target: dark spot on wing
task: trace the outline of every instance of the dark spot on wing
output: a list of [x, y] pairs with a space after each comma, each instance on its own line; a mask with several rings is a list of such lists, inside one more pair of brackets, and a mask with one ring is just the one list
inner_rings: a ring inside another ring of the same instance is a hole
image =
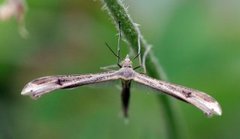
[[171, 85], [167, 86], [168, 88], [174, 91], [180, 92], [181, 93], [187, 98], [192, 97], [192, 92], [190, 90], [184, 89], [183, 90], [175, 87]]
[[182, 90], [182, 94], [185, 95], [186, 98], [188, 98], [192, 96], [192, 92], [184, 90]]
[[62, 85], [63, 81], [64, 80], [59, 79], [57, 79], [56, 84], [60, 85], [61, 87], [63, 84]]
[[163, 83], [159, 82], [160, 85], [163, 85]]

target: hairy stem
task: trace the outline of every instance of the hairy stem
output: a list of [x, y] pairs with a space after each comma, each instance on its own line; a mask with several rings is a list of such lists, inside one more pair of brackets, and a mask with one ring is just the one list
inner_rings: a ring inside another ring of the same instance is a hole
[[[121, 22], [121, 26], [122, 32], [127, 42], [132, 49], [136, 52], [138, 52], [138, 37], [140, 37], [141, 47], [141, 57], [142, 57], [146, 49], [151, 46], [144, 40], [144, 39], [137, 25], [137, 24], [134, 23], [123, 4], [120, 0], [102, 0], [103, 5], [105, 10], [106, 9], [116, 25], [117, 28], [118, 26], [118, 22]], [[159, 102], [162, 109], [161, 113], [163, 113], [163, 118], [165, 122], [164, 124], [167, 138], [172, 139], [177, 139], [182, 138], [182, 133], [182, 129], [179, 125], [179, 118], [176, 113], [176, 107], [168, 97], [169, 96], [162, 95], [158, 96]], [[151, 76], [152, 77], [163, 80], [167, 80], [166, 76], [157, 60], [152, 52], [150, 52], [148, 56], [146, 58], [146, 66], [147, 74]]]

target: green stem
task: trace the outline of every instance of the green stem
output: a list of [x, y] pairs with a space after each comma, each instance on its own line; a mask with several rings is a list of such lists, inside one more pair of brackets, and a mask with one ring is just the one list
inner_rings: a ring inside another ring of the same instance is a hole
[[[144, 39], [138, 27], [133, 21], [130, 17], [130, 15], [128, 14], [126, 9], [120, 0], [102, 0], [104, 7], [112, 18], [116, 25], [117, 28], [119, 20], [121, 22], [121, 26], [122, 32], [127, 42], [132, 49], [136, 52], [138, 51], [138, 37], [140, 37], [141, 47], [141, 55], [142, 57], [146, 49], [151, 46], [144, 40]], [[158, 96], [162, 112], [164, 117], [163, 116], [165, 122], [164, 125], [166, 130], [167, 138], [172, 139], [177, 139], [182, 138], [182, 129], [179, 125], [179, 117], [176, 113], [179, 111], [175, 111], [176, 107], [173, 102], [169, 99], [169, 97], [165, 95], [160, 95], [162, 96]], [[166, 76], [157, 60], [152, 52], [150, 52], [146, 59], [146, 67], [148, 75], [155, 78], [163, 80], [167, 80]]]

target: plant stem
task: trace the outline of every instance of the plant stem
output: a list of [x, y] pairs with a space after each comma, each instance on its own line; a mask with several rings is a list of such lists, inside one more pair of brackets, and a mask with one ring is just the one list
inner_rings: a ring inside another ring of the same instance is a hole
[[[132, 49], [136, 52], [138, 51], [138, 37], [140, 37], [141, 47], [141, 57], [142, 57], [146, 49], [151, 46], [144, 40], [144, 39], [137, 25], [137, 24], [134, 23], [123, 4], [120, 0], [102, 0], [104, 7], [112, 18], [117, 28], [118, 28], [118, 23], [120, 20], [121, 24], [121, 30], [126, 40], [126, 41]], [[169, 99], [169, 97], [165, 95], [160, 95], [162, 96], [158, 96], [159, 101], [163, 115], [163, 121], [165, 121], [164, 125], [166, 130], [167, 138], [172, 139], [177, 139], [182, 138], [182, 131], [181, 127], [179, 127], [179, 116], [175, 113], [177, 113], [177, 111], [175, 111], [176, 107], [173, 102]], [[148, 75], [155, 78], [163, 80], [167, 80], [167, 78], [156, 58], [152, 52], [150, 51], [149, 55], [146, 58], [146, 67]]]

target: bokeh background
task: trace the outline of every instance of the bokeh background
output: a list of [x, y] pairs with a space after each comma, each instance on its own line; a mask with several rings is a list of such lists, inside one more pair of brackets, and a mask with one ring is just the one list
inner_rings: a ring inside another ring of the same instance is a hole
[[[72, 90], [60, 90], [42, 97], [36, 101], [20, 95], [21, 90], [27, 82], [35, 78], [48, 75], [63, 74], [90, 73], [99, 72], [101, 67], [116, 63], [116, 59], [104, 45], [105, 40], [115, 49], [117, 41], [117, 33], [112, 21], [105, 11], [101, 9], [102, 5], [98, 0], [28, 0], [28, 11], [26, 15], [26, 27], [30, 34], [27, 40], [23, 38], [18, 34], [18, 26], [14, 18], [4, 22], [0, 22], [0, 139], [40, 139], [44, 138], [73, 139], [79, 138], [84, 139], [128, 138], [155, 139], [166, 138], [163, 119], [156, 93], [149, 90], [136, 87], [132, 88], [129, 125], [126, 125], [120, 115], [120, 90], [112, 85], [105, 85], [105, 87], [82, 87]], [[215, 139], [240, 138], [240, 106], [239, 102], [240, 94], [240, 1], [235, 0], [137, 0], [125, 0], [128, 9], [135, 22], [140, 24], [140, 28], [147, 41], [153, 45], [152, 49], [166, 72], [170, 81], [176, 83], [205, 91], [216, 98], [221, 104], [224, 114], [220, 117], [207, 118], [196, 108], [174, 99], [173, 100], [179, 107], [177, 116], [183, 125], [185, 138], [197, 139], [208, 138]], [[125, 50], [128, 45], [124, 45]]]

